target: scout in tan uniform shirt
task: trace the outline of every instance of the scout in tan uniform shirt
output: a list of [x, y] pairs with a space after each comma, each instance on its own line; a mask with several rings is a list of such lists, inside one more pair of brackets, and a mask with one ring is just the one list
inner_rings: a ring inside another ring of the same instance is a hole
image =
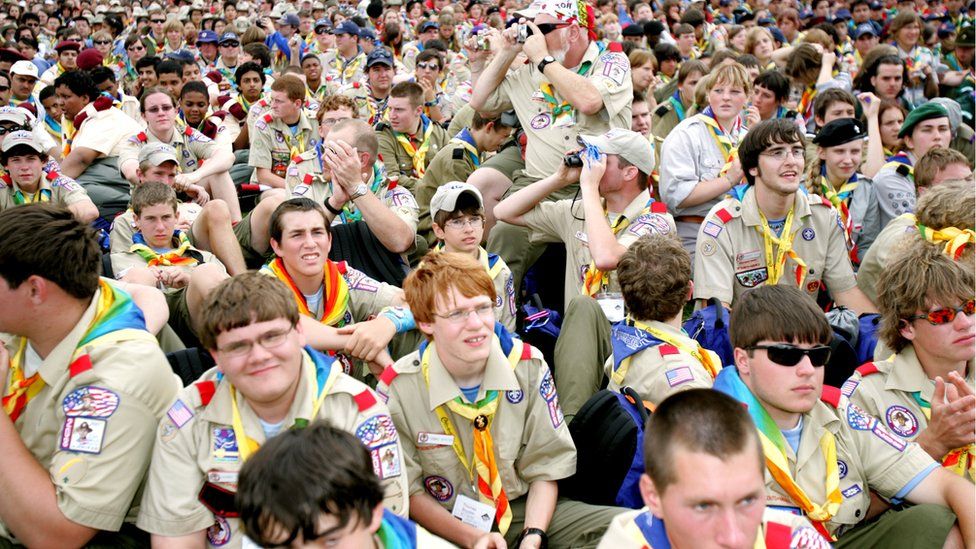
[[703, 348], [681, 329], [683, 309], [691, 294], [691, 266], [688, 254], [673, 236], [644, 235], [631, 245], [621, 259], [616, 272], [628, 313], [625, 321], [611, 326], [612, 356], [607, 359], [605, 368], [610, 390], [615, 391], [626, 385], [632, 388], [645, 400], [658, 405], [672, 393], [698, 387], [710, 388], [715, 377], [723, 366], [719, 357], [713, 352]]
[[514, 283], [511, 273], [504, 261], [499, 256], [489, 253], [479, 245], [483, 241], [485, 216], [482, 196], [476, 188], [469, 184], [457, 181], [446, 184], [438, 188], [430, 203], [433, 230], [439, 244], [433, 249], [444, 252], [467, 254], [476, 259], [481, 263], [492, 280], [496, 295], [495, 304], [495, 319], [513, 334], [516, 328], [516, 309]]
[[64, 102], [64, 108], [62, 122], [62, 170], [65, 175], [77, 179], [95, 160], [120, 156], [126, 140], [140, 132], [138, 123], [114, 106], [111, 98], [101, 95], [85, 71], [71, 71], [61, 75], [55, 83], [57, 92]]
[[[18, 543], [30, 546], [82, 546], [98, 534], [94, 542], [112, 546], [125, 541], [110, 534], [122, 528], [139, 489], [152, 449], [153, 431], [180, 386], [153, 336], [146, 331], [144, 317], [128, 295], [97, 276], [101, 256], [94, 231], [73, 218], [66, 210], [37, 204], [0, 212], [0, 341], [0, 377], [4, 384], [4, 413], [0, 415], [0, 442], [5, 450], [0, 461], [0, 476], [5, 487], [3, 505], [0, 509], [0, 544]], [[67, 269], [64, 258], [75, 258]]]
[[[815, 303], [794, 287], [771, 285], [753, 289], [735, 304], [730, 319], [730, 333], [737, 368], [724, 368], [717, 378], [714, 387], [745, 404], [760, 433], [767, 467], [766, 487], [767, 505], [805, 514], [825, 537], [838, 537], [844, 547], [910, 547], [918, 545], [942, 547], [958, 516], [958, 528], [965, 540], [974, 535], [976, 491], [971, 483], [943, 470], [916, 443], [908, 443], [889, 431], [882, 422], [846, 400], [838, 389], [823, 386], [823, 366], [830, 356], [831, 327]], [[894, 504], [908, 501], [917, 505], [898, 511], [893, 511], [865, 525], [872, 491]]]
[[5, 172], [0, 177], [0, 210], [37, 202], [47, 202], [60, 207], [67, 207], [81, 222], [90, 222], [98, 216], [98, 211], [84, 189], [72, 179], [53, 171], [44, 172], [49, 159], [42, 146], [29, 131], [20, 130], [9, 133], [3, 141], [0, 157]]
[[306, 196], [327, 207], [333, 224], [364, 221], [371, 231], [388, 251], [400, 254], [404, 265], [408, 264], [405, 254], [415, 245], [419, 209], [413, 195], [394, 178], [388, 178], [382, 163], [377, 156], [377, 137], [372, 127], [360, 120], [340, 120], [329, 130], [327, 141], [297, 159], [286, 174], [286, 183], [293, 197]]
[[254, 126], [250, 134], [251, 145], [248, 165], [256, 168], [252, 181], [278, 188], [285, 188], [284, 179], [289, 162], [302, 153], [313, 148], [318, 141], [317, 122], [308, 116], [302, 108], [305, 100], [305, 84], [297, 77], [286, 75], [273, 83], [270, 102], [271, 109], [254, 122]]
[[423, 90], [418, 84], [411, 82], [403, 82], [392, 87], [387, 103], [389, 122], [383, 121], [377, 123], [376, 128], [379, 145], [379, 154], [385, 164], [389, 177], [398, 179], [398, 183], [411, 191], [422, 177], [437, 152], [447, 144], [450, 139], [445, 129], [423, 114]]
[[523, 538], [545, 546], [547, 536], [554, 546], [594, 547], [612, 517], [622, 509], [589, 505], [568, 500], [558, 500], [557, 480], [573, 475], [576, 465], [575, 448], [562, 414], [553, 379], [540, 353], [497, 328], [493, 312], [494, 288], [480, 263], [462, 254], [427, 254], [420, 266], [404, 281], [407, 300], [429, 342], [384, 371], [376, 390], [389, 402], [391, 414], [403, 441], [410, 487], [412, 516], [425, 528], [461, 546], [472, 546], [478, 539], [492, 546], [506, 542], [515, 548]]
[[860, 367], [843, 386], [843, 393], [868, 413], [884, 421], [891, 431], [904, 439], [916, 442], [945, 468], [973, 480], [976, 413], [971, 405], [962, 409], [962, 400], [974, 394], [974, 315], [972, 259], [972, 243], [965, 244], [957, 261], [944, 252], [945, 243], [932, 244], [915, 235], [908, 244], [887, 267], [878, 284], [878, 303], [882, 318], [879, 334], [885, 345], [897, 353], [885, 360], [866, 364]]
[[765, 507], [764, 498], [764, 465], [756, 431], [743, 407], [733, 399], [715, 391], [696, 389], [672, 396], [661, 402], [649, 419], [642, 450], [646, 472], [640, 477], [640, 491], [645, 507], [616, 516], [601, 541], [599, 549], [652, 549], [698, 547], [793, 549], [826, 549], [830, 545], [803, 517]]
[[859, 313], [873, 312], [874, 307], [857, 288], [842, 227], [836, 209], [820, 197], [799, 192], [804, 160], [803, 137], [795, 124], [783, 119], [762, 121], [747, 133], [738, 150], [739, 158], [748, 183], [733, 189], [734, 196], [724, 199], [713, 207], [699, 230], [694, 272], [694, 298], [705, 300], [716, 297], [729, 307], [749, 289], [766, 284], [786, 284], [800, 289], [815, 299], [823, 281], [835, 302]]
[[[159, 425], [155, 450], [137, 525], [158, 538], [181, 538], [198, 545], [206, 536], [209, 546], [241, 547], [243, 538], [232, 497], [241, 465], [267, 440], [284, 430], [322, 419], [357, 436], [371, 453], [373, 469], [383, 482], [386, 504], [395, 514], [407, 514], [406, 478], [398, 436], [386, 407], [368, 387], [342, 373], [341, 366], [329, 357], [304, 347], [305, 338], [298, 324], [300, 315], [285, 287], [273, 279], [257, 273], [245, 273], [220, 285], [207, 301], [201, 332], [202, 344], [215, 356], [218, 366], [181, 391]], [[312, 478], [316, 471], [305, 471]]]
[[[610, 323], [622, 320], [626, 313], [615, 271], [617, 263], [630, 244], [645, 234], [675, 235], [675, 224], [664, 204], [649, 197], [648, 184], [653, 162], [650, 142], [638, 133], [628, 130], [613, 129], [601, 136], [581, 136], [580, 141], [586, 148], [579, 153], [584, 165], [582, 169], [568, 167], [563, 163], [558, 172], [511, 195], [494, 207], [495, 216], [508, 223], [529, 228], [529, 242], [563, 242], [567, 249], [564, 320], [556, 346], [554, 372], [563, 400], [563, 408], [570, 417], [599, 389], [603, 378], [603, 364], [611, 354]], [[545, 200], [554, 190], [564, 188], [576, 182], [580, 183], [580, 200], [566, 199], [553, 202]]]

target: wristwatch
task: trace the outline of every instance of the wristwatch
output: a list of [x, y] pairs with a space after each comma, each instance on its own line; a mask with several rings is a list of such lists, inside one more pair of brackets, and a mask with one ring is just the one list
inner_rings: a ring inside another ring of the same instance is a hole
[[551, 56], [546, 56], [538, 63], [537, 67], [540, 73], [544, 73], [545, 67], [550, 64], [556, 62], [556, 59], [550, 55]]
[[361, 182], [353, 191], [349, 196], [350, 200], [354, 201], [355, 200], [367, 194], [368, 193], [368, 189], [366, 185]]

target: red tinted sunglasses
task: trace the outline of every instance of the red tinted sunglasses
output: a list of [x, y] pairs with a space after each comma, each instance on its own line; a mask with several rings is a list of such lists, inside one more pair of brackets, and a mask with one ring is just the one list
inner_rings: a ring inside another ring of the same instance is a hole
[[960, 311], [968, 316], [972, 316], [976, 311], [976, 300], [971, 299], [957, 307], [949, 307], [940, 309], [923, 314], [915, 315], [908, 317], [910, 321], [922, 319], [926, 320], [932, 325], [937, 326], [953, 322]]

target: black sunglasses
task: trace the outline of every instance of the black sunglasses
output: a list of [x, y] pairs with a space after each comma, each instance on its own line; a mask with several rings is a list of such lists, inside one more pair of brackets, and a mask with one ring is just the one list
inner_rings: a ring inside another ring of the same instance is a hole
[[770, 345], [756, 345], [745, 348], [749, 351], [759, 349], [766, 350], [768, 358], [773, 362], [785, 366], [794, 366], [798, 364], [804, 356], [808, 356], [813, 367], [822, 367], [827, 363], [831, 355], [831, 349], [827, 346], [818, 346], [808, 349], [801, 348], [793, 345], [785, 344], [774, 344]]
[[10, 90], [10, 86], [0, 86], [0, 92], [5, 92], [9, 90]]
[[224, 42], [219, 44], [222, 47], [237, 47], [239, 46], [239, 42]]
[[153, 19], [150, 21], [154, 24], [161, 24], [165, 23], [165, 19]]
[[564, 27], [568, 25], [567, 23], [542, 23], [540, 24], [536, 24], [536, 26], [543, 35], [546, 35], [560, 28]]
[[108, 40], [96, 40], [92, 42], [95, 44], [102, 45], [112, 44], [112, 41]]

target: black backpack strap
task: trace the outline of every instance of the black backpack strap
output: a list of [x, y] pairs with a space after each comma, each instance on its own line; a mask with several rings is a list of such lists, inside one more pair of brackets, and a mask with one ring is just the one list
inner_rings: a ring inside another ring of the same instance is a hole
[[205, 351], [196, 347], [192, 347], [178, 351], [167, 353], [166, 356], [174, 373], [179, 376], [184, 387], [188, 386], [200, 378], [201, 375], [215, 365], [215, 361], [211, 355]]

